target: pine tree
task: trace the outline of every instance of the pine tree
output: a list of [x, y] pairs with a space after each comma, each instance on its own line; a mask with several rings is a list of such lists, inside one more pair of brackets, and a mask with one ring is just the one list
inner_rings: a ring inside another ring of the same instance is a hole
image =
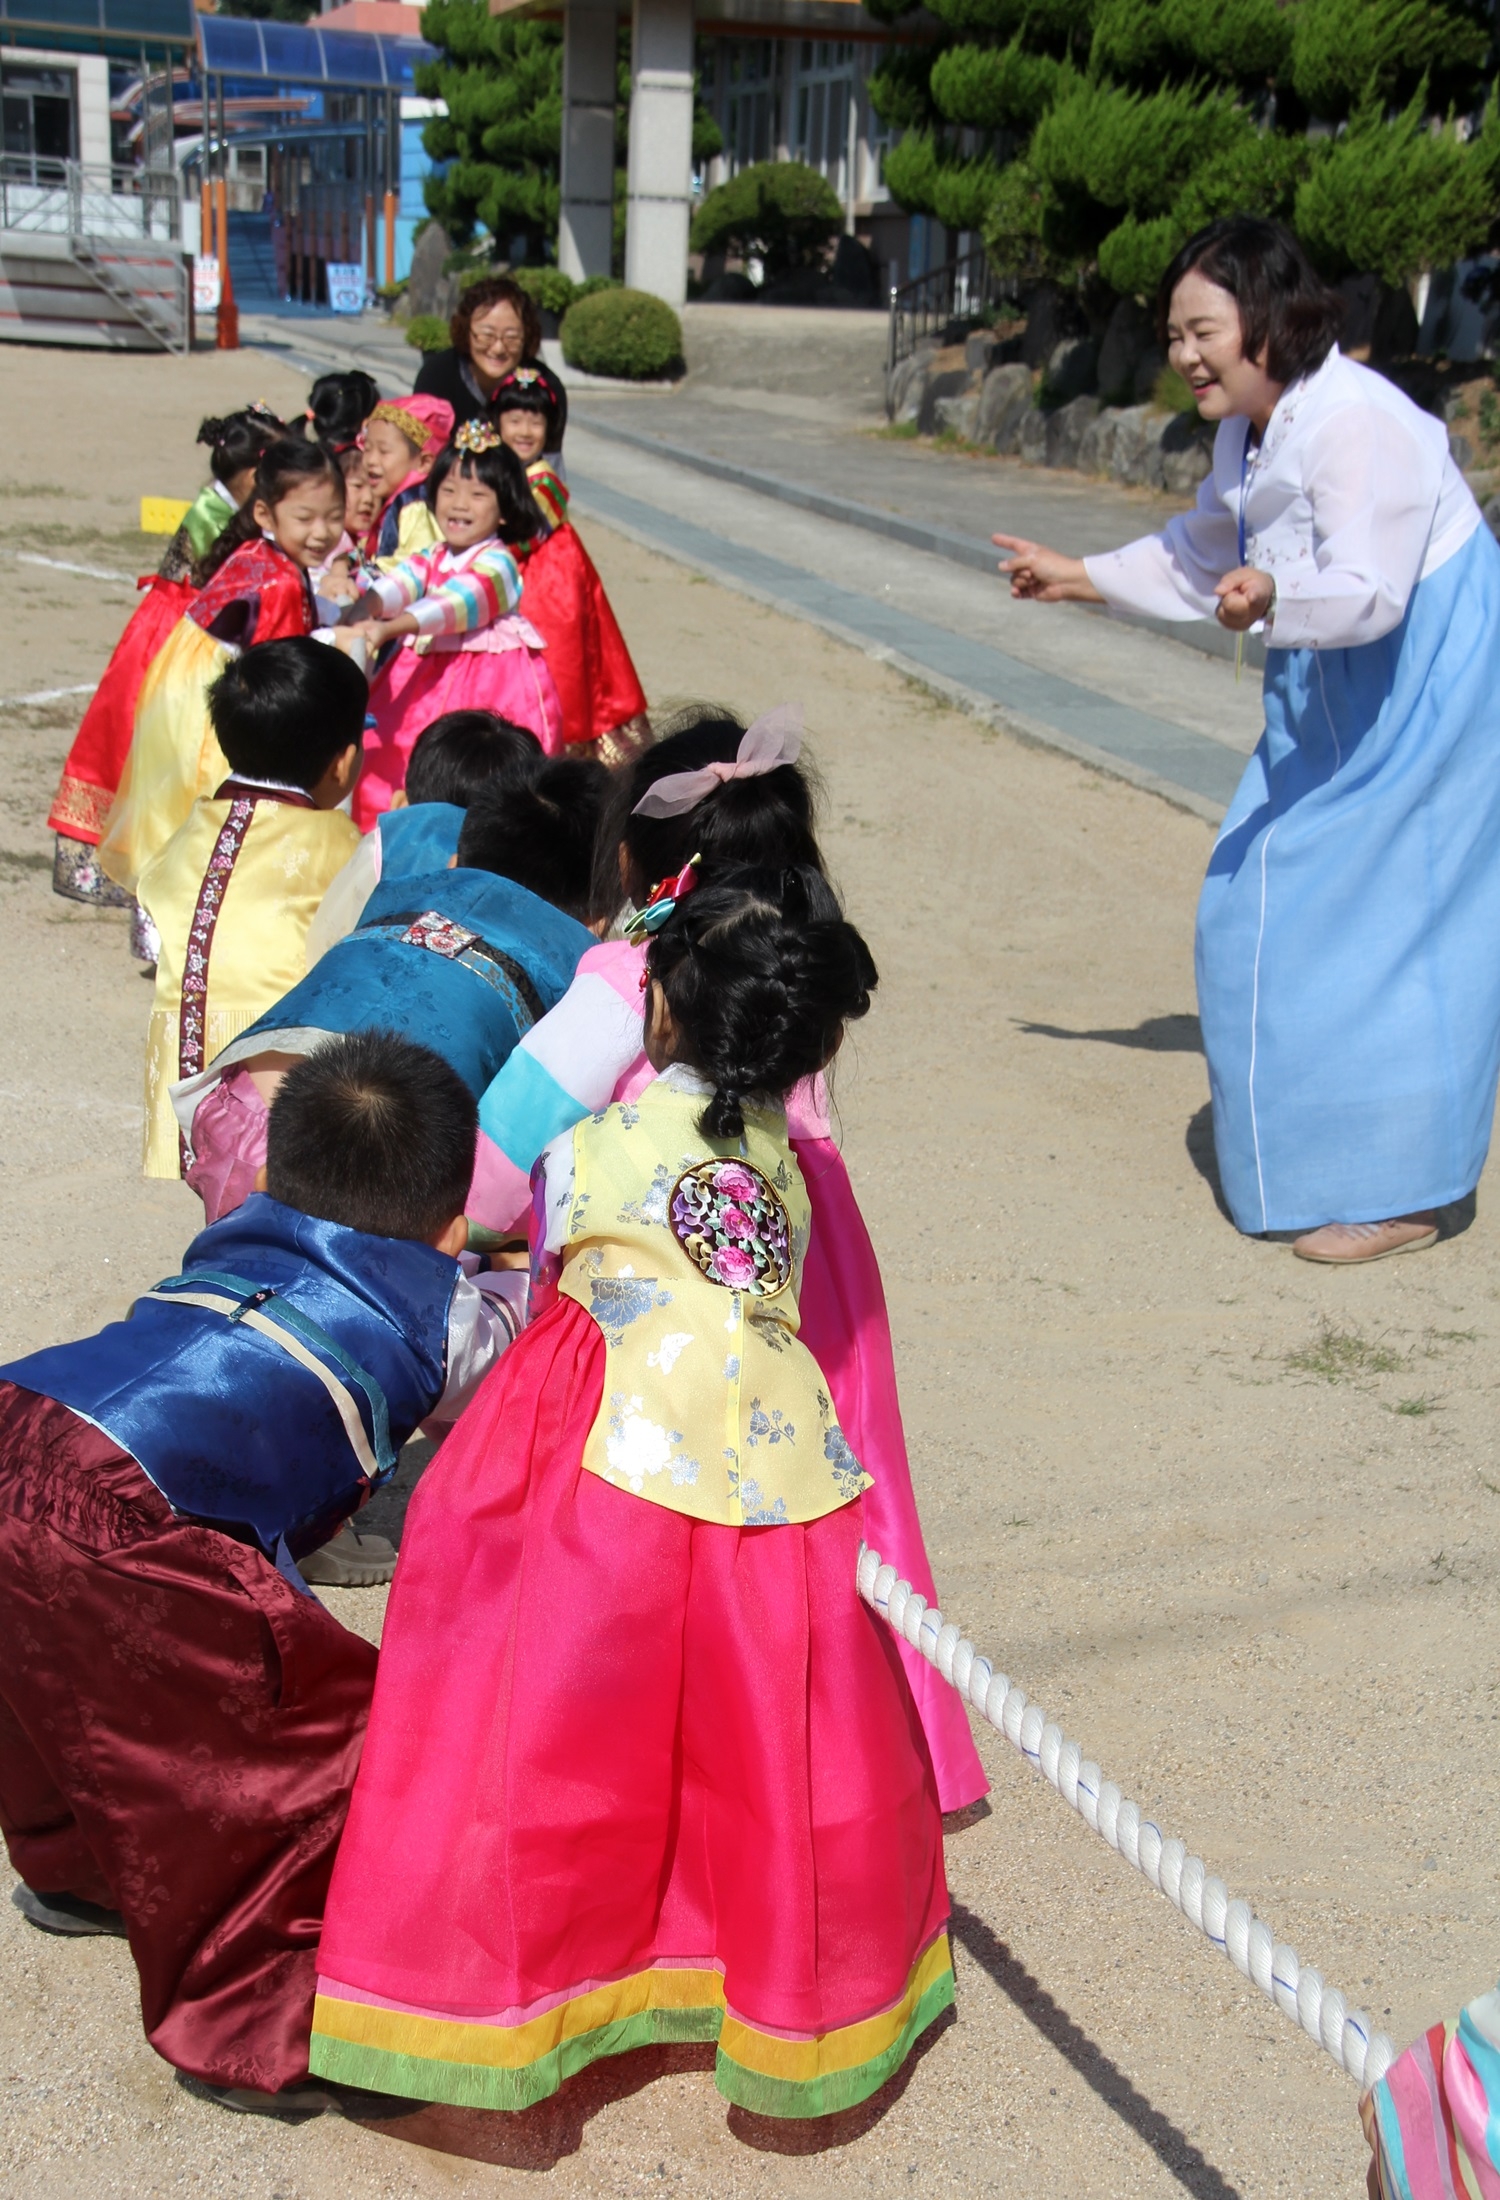
[[429, 155], [444, 166], [425, 184], [426, 204], [457, 244], [467, 244], [482, 227], [506, 249], [515, 236], [527, 238], [527, 259], [541, 259], [557, 234], [561, 130], [561, 33], [556, 24], [490, 15], [485, 0], [430, 0], [423, 17], [424, 36], [440, 50], [440, 58], [417, 69], [416, 87], [421, 96], [443, 100], [448, 112], [427, 122], [422, 139]]

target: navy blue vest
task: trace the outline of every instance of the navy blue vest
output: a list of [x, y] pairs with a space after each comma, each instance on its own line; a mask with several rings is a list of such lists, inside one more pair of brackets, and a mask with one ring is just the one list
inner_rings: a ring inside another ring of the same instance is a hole
[[[517, 884], [487, 872], [464, 869], [382, 879], [366, 905], [357, 928], [327, 951], [303, 980], [233, 1042], [233, 1061], [274, 1044], [275, 1033], [305, 1030], [337, 1034], [374, 1029], [389, 1030], [428, 1046], [444, 1057], [477, 1097], [481, 1096], [525, 1032], [560, 1000], [593, 937], [582, 925]], [[444, 920], [438, 928], [420, 921], [430, 916]]]
[[438, 1402], [445, 1386], [447, 1323], [459, 1267], [455, 1260], [422, 1243], [374, 1236], [307, 1216], [262, 1194], [253, 1194], [237, 1211], [194, 1238], [180, 1274], [136, 1301], [129, 1317], [86, 1339], [39, 1352], [0, 1370], [0, 1379], [56, 1400], [93, 1423], [133, 1457], [177, 1512], [250, 1534], [271, 1557], [283, 1538], [294, 1557], [316, 1547], [391, 1473], [400, 1447]]
[[376, 822], [381, 846], [381, 876], [385, 881], [400, 875], [439, 871], [455, 856], [466, 811], [454, 804], [434, 802], [408, 805], [383, 814]]

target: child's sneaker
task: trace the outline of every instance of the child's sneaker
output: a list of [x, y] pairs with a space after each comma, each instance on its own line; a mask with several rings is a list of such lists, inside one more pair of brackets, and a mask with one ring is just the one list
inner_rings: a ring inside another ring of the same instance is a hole
[[387, 1583], [393, 1578], [397, 1556], [396, 1548], [385, 1538], [356, 1530], [352, 1524], [346, 1524], [331, 1541], [300, 1560], [298, 1568], [307, 1584], [317, 1586], [366, 1587]]

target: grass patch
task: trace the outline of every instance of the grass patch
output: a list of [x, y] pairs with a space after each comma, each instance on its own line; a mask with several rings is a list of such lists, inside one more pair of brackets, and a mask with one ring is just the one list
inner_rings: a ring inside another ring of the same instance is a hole
[[67, 496], [73, 493], [64, 485], [46, 482], [26, 482], [8, 479], [0, 480], [0, 496], [42, 498]]
[[1403, 1357], [1390, 1346], [1376, 1343], [1325, 1321], [1317, 1338], [1311, 1343], [1288, 1352], [1283, 1361], [1290, 1372], [1308, 1374], [1329, 1382], [1394, 1372], [1403, 1365]]
[[1440, 1409], [1438, 1401], [1433, 1395], [1425, 1393], [1398, 1401], [1393, 1410], [1397, 1415], [1405, 1417], [1422, 1417]]
[[875, 430], [871, 431], [876, 438], [891, 440], [916, 440], [921, 433], [918, 422], [914, 419], [909, 421], [894, 422]]

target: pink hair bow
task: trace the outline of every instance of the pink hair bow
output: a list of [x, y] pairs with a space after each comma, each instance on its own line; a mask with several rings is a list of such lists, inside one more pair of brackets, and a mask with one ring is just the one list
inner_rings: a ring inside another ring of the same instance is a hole
[[654, 817], [678, 816], [692, 809], [719, 785], [733, 780], [760, 776], [797, 760], [802, 748], [802, 706], [796, 702], [777, 706], [754, 721], [744, 734], [734, 761], [711, 763], [699, 769], [668, 775], [654, 783], [635, 805], [632, 814]]

